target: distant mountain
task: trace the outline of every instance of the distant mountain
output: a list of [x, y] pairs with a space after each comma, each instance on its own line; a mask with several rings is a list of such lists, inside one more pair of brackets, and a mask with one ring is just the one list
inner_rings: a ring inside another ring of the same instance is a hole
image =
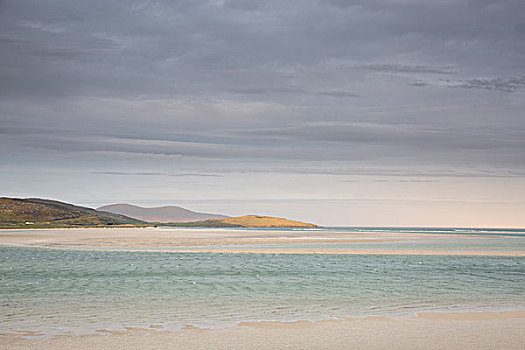
[[196, 222], [180, 223], [176, 226], [205, 227], [251, 227], [270, 228], [274, 227], [285, 228], [293, 227], [302, 228], [315, 228], [320, 227], [314, 224], [301, 222], [282, 218], [265, 216], [249, 215], [236, 217], [231, 217], [223, 219], [208, 220]]
[[106, 212], [98, 211], [94, 209], [72, 205], [58, 201], [34, 198], [23, 199], [0, 197], [0, 227], [4, 228], [23, 227], [74, 227], [124, 225], [145, 225], [145, 222], [122, 215]]
[[187, 222], [202, 221], [214, 219], [220, 219], [227, 218], [227, 216], [223, 215], [196, 212], [176, 206], [168, 206], [148, 208], [126, 204], [112, 204], [114, 205], [109, 205], [98, 208], [98, 210], [124, 215], [144, 221], [161, 223], [178, 222]]

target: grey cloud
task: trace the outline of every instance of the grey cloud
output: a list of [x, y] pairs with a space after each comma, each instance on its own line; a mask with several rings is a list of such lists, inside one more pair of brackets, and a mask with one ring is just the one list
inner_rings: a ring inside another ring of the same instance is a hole
[[515, 92], [521, 89], [525, 88], [525, 77], [515, 77], [513, 78], [504, 78], [482, 79], [472, 79], [457, 83], [458, 84], [452, 84], [449, 86], [470, 89], [479, 89], [494, 90], [506, 92]]
[[[525, 105], [521, 94], [475, 94], [468, 88], [520, 93], [525, 85], [525, 37], [523, 33], [524, 1], [328, 1], [307, 0], [303, 1], [134, 1], [129, 7], [113, 0], [90, 2], [0, 1], [0, 162], [18, 164], [35, 162], [69, 162], [66, 166], [91, 169], [91, 162], [115, 163], [113, 175], [134, 173], [118, 164], [137, 161], [133, 169], [152, 169], [148, 176], [166, 176], [166, 164], [187, 166], [179, 174], [197, 174], [212, 161], [218, 169], [222, 163], [237, 164], [237, 168], [275, 169], [285, 162], [314, 173], [329, 173], [335, 162], [345, 167], [360, 161], [362, 168], [383, 161], [414, 172], [430, 164], [438, 168], [476, 166], [501, 169], [501, 173], [520, 174], [525, 160], [523, 112]], [[515, 77], [484, 79], [477, 77]]]
[[413, 82], [411, 85], [418, 87], [424, 87], [429, 85], [430, 84], [422, 81], [415, 81], [417, 82]]
[[176, 174], [157, 172], [133, 172], [111, 171], [91, 171], [90, 174], [101, 175], [115, 175], [138, 176], [157, 176], [180, 177], [222, 177], [221, 175], [213, 174], [184, 173]]
[[55, 33], [59, 33], [64, 32], [65, 28], [59, 25], [53, 24], [47, 24], [40, 22], [26, 21], [22, 21], [20, 25], [24, 27], [31, 28], [44, 31], [46, 32]]
[[416, 149], [424, 148], [441, 149], [457, 148], [468, 149], [485, 149], [518, 145], [525, 146], [525, 142], [523, 133], [514, 134], [510, 133], [503, 137], [495, 138], [491, 133], [475, 132], [468, 130], [458, 130], [454, 131], [446, 129], [424, 128], [412, 125], [371, 124], [367, 123], [312, 123], [314, 124], [282, 128], [256, 130], [258, 135], [269, 135], [276, 137], [290, 138], [300, 140], [351, 143], [361, 143], [370, 145], [399, 146], [408, 147]]
[[158, 176], [165, 175], [165, 174], [157, 172], [133, 172], [135, 173], [130, 172], [112, 171], [91, 171], [90, 174], [103, 175], [129, 175], [148, 176]]
[[206, 171], [226, 174], [235, 173], [261, 173], [327, 175], [344, 176], [356, 176], [401, 177], [406, 179], [393, 180], [379, 179], [372, 180], [368, 179], [358, 180], [353, 179], [349, 180], [339, 180], [342, 182], [383, 181], [402, 182], [436, 182], [437, 180], [428, 178], [442, 178], [446, 177], [455, 178], [519, 178], [525, 176], [525, 168], [521, 171], [507, 171], [498, 169], [480, 168], [463, 168], [457, 167], [453, 169], [446, 169], [437, 168], [432, 165], [409, 170], [391, 165], [387, 166], [382, 166], [373, 167], [357, 167], [319, 168], [314, 166], [294, 167], [288, 167], [284, 166], [278, 167], [252, 167], [247, 169], [243, 168], [206, 168]]
[[[259, 71], [253, 78], [260, 80], [277, 72], [287, 71], [305, 86], [320, 81], [316, 75], [322, 72], [319, 66], [328, 59], [342, 59], [367, 70], [419, 74], [431, 73], [438, 74], [450, 73], [446, 66], [452, 64], [459, 68], [485, 69], [496, 61], [511, 69], [523, 68], [521, 62], [524, 44], [519, 38], [519, 2], [493, 3], [489, 6], [473, 7], [449, 2], [408, 4], [404, 2], [360, 1], [344, 2], [355, 6], [342, 12], [332, 9], [323, 2], [301, 1], [301, 12], [294, 3], [271, 1], [264, 4], [241, 1], [219, 3], [206, 1], [153, 2], [139, 1], [128, 7], [109, 1], [92, 4], [72, 1], [61, 5], [4, 1], [1, 25], [3, 36], [10, 40], [25, 43], [8, 47], [2, 56], [4, 92], [34, 94], [40, 93], [127, 96], [217, 95], [225, 90], [237, 93], [250, 90], [256, 95], [253, 83], [231, 75], [225, 77], [220, 71], [230, 70]], [[391, 57], [401, 63], [367, 64], [378, 57]], [[402, 56], [410, 51], [412, 65], [403, 63]], [[474, 40], [477, 45], [468, 52], [469, 40]], [[434, 64], [436, 56], [442, 57], [443, 63]], [[471, 27], [476, 29], [475, 34], [463, 30]], [[266, 94], [271, 86], [261, 92]], [[509, 53], [501, 57], [501, 51]]]
[[334, 90], [332, 91], [326, 91], [318, 92], [317, 95], [327, 96], [337, 98], [360, 97], [358, 94], [352, 92], [346, 91], [340, 91]]
[[347, 182], [352, 182], [350, 183], [357, 182], [368, 182], [387, 183], [427, 183], [440, 182], [437, 180], [416, 180], [412, 179], [408, 180], [391, 180], [377, 179], [375, 180], [341, 180], [340, 182], [346, 183]]
[[[68, 154], [77, 154], [84, 158], [88, 154], [99, 155], [104, 158], [149, 157], [153, 159], [157, 157], [227, 161], [238, 161], [246, 167], [245, 161], [266, 162], [295, 161], [299, 163], [304, 162], [352, 161], [373, 162], [386, 157], [394, 162], [397, 158], [408, 164], [421, 163], [454, 164], [458, 165], [473, 161], [510, 166], [522, 155], [521, 149], [525, 148], [525, 142], [521, 133], [509, 133], [504, 137], [488, 132], [455, 131], [432, 129], [424, 129], [408, 125], [382, 125], [374, 124], [315, 123], [301, 127], [240, 129], [223, 130], [223, 134], [229, 137], [218, 138], [205, 134], [194, 134], [189, 137], [175, 135], [163, 138], [131, 136], [121, 137], [106, 135], [84, 135], [80, 134], [65, 136], [54, 132], [44, 136], [33, 134], [29, 137], [20, 137], [20, 134], [4, 134], [2, 139], [7, 151], [15, 154], [22, 150], [52, 158], [55, 153]], [[150, 172], [144, 175], [154, 175]]]
[[272, 87], [268, 86], [269, 87], [251, 87], [233, 88], [228, 90], [236, 94], [258, 95], [262, 94], [263, 95], [269, 94], [296, 93], [304, 93], [307, 91], [299, 88], [289, 87], [282, 87], [276, 86]]
[[336, 98], [361, 97], [357, 94], [349, 91], [341, 91], [335, 90], [327, 91], [313, 92], [303, 88], [289, 87], [282, 86], [282, 87], [277, 86], [275, 87], [253, 87], [235, 88], [227, 90], [236, 94], [255, 95], [282, 94], [290, 95], [291, 94], [301, 94], [306, 96], [310, 95], [317, 96], [326, 96]]
[[451, 70], [427, 66], [414, 65], [392, 64], [369, 64], [360, 66], [361, 68], [373, 71], [381, 72], [394, 73], [421, 73], [444, 74], [451, 74]]

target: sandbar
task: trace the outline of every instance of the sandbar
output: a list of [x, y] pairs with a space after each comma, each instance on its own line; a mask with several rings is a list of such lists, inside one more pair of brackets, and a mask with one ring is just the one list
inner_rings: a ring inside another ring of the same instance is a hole
[[[0, 230], [0, 245], [70, 249], [122, 250], [170, 252], [219, 253], [328, 254], [385, 255], [472, 255], [495, 256], [525, 256], [525, 250], [497, 251], [485, 250], [466, 250], [459, 247], [453, 250], [396, 248], [388, 249], [378, 246], [374, 248], [374, 243], [402, 243], [410, 240], [440, 238], [449, 239], [457, 236], [463, 239], [474, 239], [479, 236], [466, 237], [461, 235], [420, 233], [372, 232], [323, 231], [314, 230], [308, 231], [279, 230], [207, 229], [186, 228], [182, 229], [167, 229], [148, 227], [144, 228], [104, 228]], [[310, 243], [347, 243], [344, 248], [317, 247], [309, 246]], [[352, 247], [352, 243], [366, 243], [371, 245], [365, 249]], [[302, 247], [292, 246], [288, 244], [302, 244]]]

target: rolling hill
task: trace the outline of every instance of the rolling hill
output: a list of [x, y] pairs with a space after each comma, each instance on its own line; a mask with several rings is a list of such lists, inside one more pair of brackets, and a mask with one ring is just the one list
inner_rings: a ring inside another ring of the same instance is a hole
[[[104, 227], [127, 226], [153, 226], [157, 223], [162, 223], [168, 226], [203, 227], [246, 227], [275, 228], [279, 227], [284, 228], [291, 227], [304, 228], [308, 227], [312, 228], [319, 227], [313, 224], [275, 217], [252, 215], [233, 217], [227, 217], [220, 215], [193, 212], [179, 207], [143, 208], [130, 205], [115, 205], [102, 207], [97, 210], [53, 200], [34, 198], [23, 199], [0, 197], [0, 228], [55, 228], [78, 227]], [[122, 213], [115, 213], [109, 211], [118, 211]]]
[[114, 205], [109, 205], [98, 208], [98, 210], [124, 215], [141, 220], [145, 221], [158, 223], [181, 222], [192, 222], [227, 218], [227, 216], [223, 215], [196, 212], [176, 206], [170, 206], [147, 208], [126, 204], [112, 204]]
[[195, 222], [180, 223], [172, 224], [174, 226], [204, 227], [246, 227], [269, 228], [291, 228], [295, 227], [300, 228], [315, 228], [320, 227], [314, 224], [301, 222], [282, 218], [265, 216], [251, 215], [244, 215], [246, 216], [233, 217]]
[[146, 222], [122, 215], [106, 212], [99, 211], [94, 209], [83, 207], [52, 200], [33, 198], [23, 199], [0, 197], [0, 228], [39, 227], [83, 227], [125, 225], [137, 225], [141, 226], [148, 225]]

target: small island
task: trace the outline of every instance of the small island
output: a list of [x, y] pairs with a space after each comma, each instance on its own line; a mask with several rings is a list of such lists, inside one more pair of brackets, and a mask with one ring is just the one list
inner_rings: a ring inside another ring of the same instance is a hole
[[190, 227], [242, 227], [265, 228], [318, 228], [319, 226], [312, 224], [276, 217], [253, 215], [244, 215], [246, 216], [230, 217], [222, 219], [214, 219], [202, 221], [174, 223], [164, 223], [159, 225], [167, 226]]

